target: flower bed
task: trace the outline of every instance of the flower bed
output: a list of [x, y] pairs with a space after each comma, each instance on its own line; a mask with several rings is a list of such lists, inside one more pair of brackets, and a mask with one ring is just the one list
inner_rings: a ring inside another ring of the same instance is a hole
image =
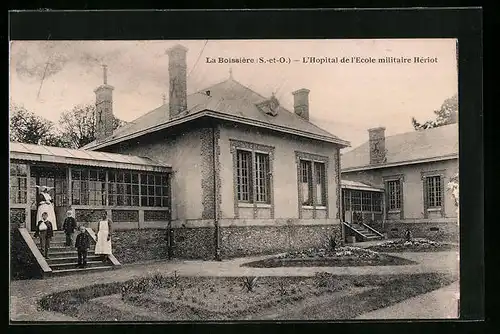
[[[213, 319], [220, 320], [236, 318], [257, 312], [281, 304], [293, 303], [311, 296], [316, 296], [330, 292], [339, 291], [352, 286], [348, 279], [338, 279], [332, 280], [330, 276], [326, 277], [323, 273], [319, 273], [314, 277], [254, 277], [250, 278], [236, 277], [223, 277], [219, 278], [211, 277], [182, 277], [176, 287], [172, 286], [158, 289], [145, 293], [134, 293], [126, 294], [122, 299], [127, 303], [142, 307], [158, 310], [160, 314], [180, 313], [193, 319]], [[245, 284], [249, 281], [254, 281], [251, 292]]]
[[386, 241], [379, 244], [372, 246], [366, 248], [369, 250], [380, 252], [427, 252], [448, 251], [457, 249], [456, 245], [433, 241], [423, 238], [414, 238], [409, 241], [403, 239]]
[[262, 268], [283, 267], [310, 267], [335, 266], [339, 267], [354, 266], [372, 266], [395, 265], [403, 265], [414, 264], [415, 262], [397, 257], [378, 253], [372, 250], [349, 246], [335, 248], [335, 250], [318, 248], [313, 248], [301, 251], [296, 251], [283, 254], [272, 258], [243, 264], [242, 266]]
[[265, 319], [265, 315], [274, 319], [298, 320], [319, 319], [351, 319], [363, 313], [386, 306], [449, 284], [458, 278], [453, 275], [440, 274], [386, 275], [337, 276], [327, 273], [318, 273], [313, 277], [253, 277], [249, 278], [235, 277], [179, 277], [174, 274], [166, 276], [159, 274], [121, 283], [111, 283], [88, 286], [80, 289], [60, 292], [44, 297], [39, 304], [43, 310], [60, 312], [87, 321], [159, 321]]

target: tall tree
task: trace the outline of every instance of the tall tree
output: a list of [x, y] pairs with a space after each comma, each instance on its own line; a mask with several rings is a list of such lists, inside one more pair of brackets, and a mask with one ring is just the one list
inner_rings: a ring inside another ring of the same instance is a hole
[[9, 106], [10, 120], [10, 141], [32, 144], [50, 145], [55, 143], [59, 146], [63, 146], [64, 140], [59, 136], [53, 123], [46, 119], [35, 114], [24, 107], [11, 102]]
[[[59, 124], [62, 137], [67, 139], [70, 144], [70, 147], [75, 148], [80, 148], [89, 143], [95, 140], [96, 110], [95, 105], [90, 104], [88, 105], [76, 105], [73, 109], [63, 112], [59, 120]], [[127, 123], [116, 118], [114, 120], [114, 129], [115, 129]]]
[[422, 124], [418, 122], [413, 116], [412, 118], [412, 124], [415, 130], [423, 130], [437, 127], [445, 125], [457, 123], [458, 119], [458, 95], [456, 94], [451, 97], [445, 100], [439, 109], [434, 111], [436, 118], [433, 120], [429, 120]]

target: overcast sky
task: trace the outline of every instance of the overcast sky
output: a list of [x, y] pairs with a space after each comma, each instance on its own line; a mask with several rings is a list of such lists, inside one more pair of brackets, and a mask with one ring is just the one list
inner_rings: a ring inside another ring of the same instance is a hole
[[[293, 97], [291, 92], [300, 88], [310, 88], [310, 115], [311, 121], [356, 146], [367, 140], [367, 128], [385, 125], [387, 135], [412, 131], [411, 116], [422, 122], [433, 117], [433, 110], [438, 109], [444, 100], [458, 92], [458, 81], [456, 51], [456, 40], [452, 39], [414, 40], [321, 40], [157, 41], [13, 41], [11, 45], [10, 92], [11, 100], [56, 123], [62, 111], [69, 109], [76, 105], [94, 103], [95, 97], [93, 90], [102, 83], [102, 64], [108, 65], [108, 83], [114, 86], [114, 116], [127, 121], [131, 121], [162, 104], [162, 95], [166, 92], [168, 100], [168, 58], [164, 51], [177, 43], [188, 47], [188, 94], [227, 79], [230, 67], [236, 80], [267, 97], [274, 92], [280, 103], [293, 111]], [[385, 64], [375, 63], [347, 64], [343, 63], [305, 64], [301, 59], [308, 56], [337, 58], [358, 56], [363, 58], [404, 57], [413, 60], [410, 64]], [[283, 57], [299, 60], [290, 64], [240, 64], [206, 63], [206, 57], [216, 58], [221, 57]], [[413, 63], [415, 56], [437, 58], [435, 63]]]

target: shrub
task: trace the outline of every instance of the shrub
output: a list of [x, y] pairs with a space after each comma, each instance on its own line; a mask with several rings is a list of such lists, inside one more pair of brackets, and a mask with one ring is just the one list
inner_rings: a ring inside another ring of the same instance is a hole
[[247, 292], [253, 292], [257, 284], [257, 277], [244, 277], [242, 278], [243, 282], [243, 284], [242, 282], [243, 288], [241, 289], [245, 290], [245, 288]]
[[334, 252], [336, 248], [337, 244], [336, 239], [336, 234], [335, 234], [331, 236], [330, 235], [329, 242], [329, 247], [330, 251]]
[[412, 233], [410, 229], [407, 229], [405, 233], [404, 238], [406, 242], [411, 242], [412, 240]]

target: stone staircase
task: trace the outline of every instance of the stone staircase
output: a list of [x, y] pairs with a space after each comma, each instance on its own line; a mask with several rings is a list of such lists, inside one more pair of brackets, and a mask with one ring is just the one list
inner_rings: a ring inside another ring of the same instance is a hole
[[384, 239], [384, 237], [381, 233], [366, 227], [366, 226], [362, 224], [352, 223], [348, 223], [350, 224], [345, 224], [349, 227], [359, 236], [365, 241], [380, 240]]
[[[95, 243], [91, 241], [91, 245], [87, 257], [87, 266], [84, 268], [77, 268], [78, 258], [76, 248], [73, 246], [65, 246], [66, 237], [63, 231], [54, 231], [54, 235], [51, 241], [48, 256], [45, 260], [52, 271], [51, 275], [56, 276], [99, 271], [114, 269], [114, 265], [108, 258], [104, 261], [101, 260], [99, 255], [94, 255]], [[39, 238], [33, 238], [34, 232], [30, 232], [30, 234], [38, 248], [40, 249], [40, 242]]]

